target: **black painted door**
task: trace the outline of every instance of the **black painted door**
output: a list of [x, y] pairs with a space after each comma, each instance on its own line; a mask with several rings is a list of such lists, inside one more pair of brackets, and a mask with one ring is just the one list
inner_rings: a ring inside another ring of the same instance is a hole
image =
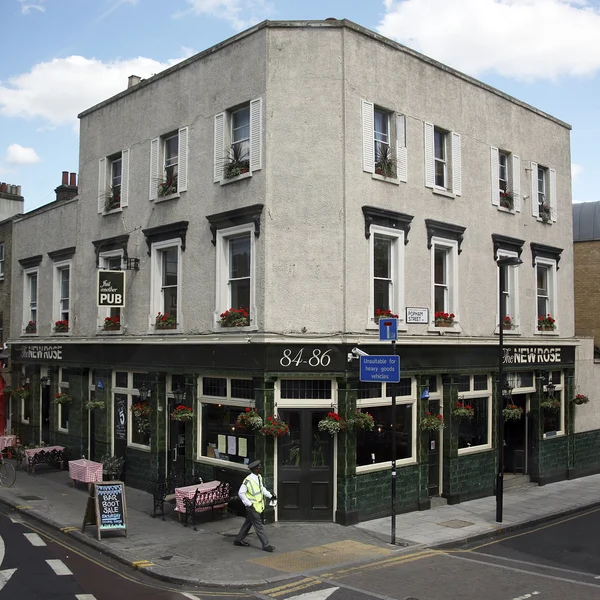
[[[441, 432], [437, 431], [428, 431], [428, 493], [429, 497], [439, 496], [440, 492], [440, 456]], [[440, 400], [429, 400], [429, 410], [430, 414], [440, 414]]]
[[[178, 473], [184, 476], [185, 462], [185, 421], [173, 420], [169, 419], [169, 428], [168, 443], [169, 453], [167, 463], [169, 473]], [[168, 410], [170, 415], [180, 403], [175, 401], [175, 399], [169, 399], [169, 405]]]
[[[123, 394], [114, 394], [114, 456], [119, 457], [126, 458], [127, 444], [127, 420], [128, 418], [127, 395]], [[121, 478], [125, 482], [125, 463]]]
[[44, 384], [41, 388], [41, 440], [47, 444], [50, 444], [50, 386]]
[[510, 403], [522, 408], [522, 417], [518, 420], [504, 420], [504, 471], [510, 473], [525, 473], [526, 469], [526, 463], [525, 459], [526, 447], [526, 402], [527, 396], [524, 394], [512, 396]]
[[290, 434], [278, 439], [278, 516], [279, 520], [305, 521], [333, 521], [333, 437], [326, 433], [318, 430], [317, 423], [328, 414], [328, 410], [300, 409], [279, 410], [281, 418], [290, 426]]

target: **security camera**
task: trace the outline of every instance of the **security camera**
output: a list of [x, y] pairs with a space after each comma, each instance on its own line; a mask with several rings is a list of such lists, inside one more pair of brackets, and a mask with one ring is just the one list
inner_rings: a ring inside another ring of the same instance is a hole
[[356, 347], [354, 347], [351, 352], [356, 356], [369, 356], [369, 354]]

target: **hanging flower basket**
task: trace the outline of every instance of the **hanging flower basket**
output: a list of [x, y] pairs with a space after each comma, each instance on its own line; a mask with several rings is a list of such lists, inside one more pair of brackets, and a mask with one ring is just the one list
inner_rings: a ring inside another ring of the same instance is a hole
[[263, 426], [263, 420], [256, 410], [249, 407], [247, 407], [244, 412], [239, 414], [236, 420], [236, 423], [240, 428], [248, 430], [260, 430]]
[[289, 426], [283, 421], [278, 419], [277, 417], [269, 416], [263, 427], [260, 430], [262, 434], [266, 436], [270, 436], [275, 438], [280, 437], [289, 433]]
[[73, 400], [71, 396], [65, 393], [60, 392], [55, 395], [53, 402], [56, 405], [61, 405], [68, 404], [72, 403]]
[[84, 408], [89, 411], [99, 409], [104, 409], [105, 407], [105, 402], [101, 400], [89, 400], [91, 401], [87, 401], [84, 405]]
[[345, 423], [344, 419], [339, 416], [336, 412], [329, 412], [327, 416], [323, 419], [319, 421], [318, 426], [319, 431], [323, 431], [333, 435], [338, 433], [345, 428]]
[[361, 410], [357, 410], [347, 421], [346, 424], [347, 428], [351, 431], [355, 430], [359, 430], [372, 431], [374, 428], [374, 420], [371, 414], [367, 412], [362, 412]]
[[456, 407], [452, 411], [452, 415], [457, 418], [462, 419], [472, 419], [474, 416], [474, 410], [472, 406], [462, 402], [457, 402]]
[[37, 331], [37, 325], [36, 321], [29, 321], [25, 328], [25, 332], [28, 333], [36, 333]]
[[152, 407], [146, 402], [142, 401], [136, 403], [131, 406], [131, 411], [134, 417], [150, 417], [153, 411]]
[[21, 387], [14, 389], [11, 393], [11, 398], [18, 400], [21, 399], [27, 399], [31, 396], [30, 395], [29, 389], [22, 387]]
[[577, 405], [587, 404], [589, 401], [589, 397], [583, 394], [578, 394], [573, 398], [572, 402]]
[[523, 413], [523, 409], [516, 405], [512, 404], [508, 404], [503, 410], [503, 416], [505, 421], [514, 420], [521, 420]]
[[540, 403], [540, 407], [545, 410], [553, 412], [558, 412], [561, 407], [561, 401], [557, 399], [552, 398], [544, 398]]
[[441, 431], [444, 427], [444, 420], [442, 414], [432, 414], [427, 412], [425, 417], [421, 420], [420, 425], [420, 429], [423, 431]]
[[374, 319], [376, 323], [379, 323], [380, 319], [383, 318], [398, 318], [397, 314], [392, 313], [392, 311], [388, 309], [381, 309], [377, 308], [375, 312], [375, 316]]
[[248, 310], [244, 308], [239, 308], [237, 309], [231, 308], [220, 314], [220, 323], [221, 327], [244, 327], [250, 325], [250, 319]]
[[186, 421], [194, 419], [195, 414], [192, 408], [183, 405], [179, 405], [171, 412], [170, 416], [171, 420], [182, 421]]
[[434, 318], [434, 322], [436, 327], [450, 327], [454, 325], [455, 315], [452, 313], [436, 312]]

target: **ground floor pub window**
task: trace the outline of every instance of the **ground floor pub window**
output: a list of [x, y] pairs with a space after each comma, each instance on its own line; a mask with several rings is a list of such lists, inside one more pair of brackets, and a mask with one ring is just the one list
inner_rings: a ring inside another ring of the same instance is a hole
[[467, 399], [459, 397], [458, 402], [465, 407], [471, 407], [473, 411], [473, 418], [460, 418], [458, 428], [458, 449], [489, 445], [489, 425], [490, 403], [491, 401], [489, 397]]
[[564, 389], [562, 371], [543, 372], [542, 406], [541, 415], [544, 436], [549, 437], [563, 432], [564, 406]]
[[151, 423], [155, 415], [156, 405], [152, 398], [155, 394], [155, 389], [151, 393], [151, 397], [147, 399], [140, 399], [140, 388], [146, 388], [151, 387], [148, 373], [117, 371], [113, 373], [113, 391], [115, 422], [115, 439], [122, 439], [125, 428], [127, 432], [127, 445], [149, 450], [151, 441]]

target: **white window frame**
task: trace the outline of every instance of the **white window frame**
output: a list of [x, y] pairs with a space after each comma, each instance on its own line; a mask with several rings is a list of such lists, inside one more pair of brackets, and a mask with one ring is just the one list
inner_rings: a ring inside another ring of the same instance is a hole
[[[121, 212], [124, 207], [128, 206], [129, 157], [131, 152], [128, 148], [104, 158], [99, 159], [98, 174], [98, 213], [105, 215], [117, 212]], [[112, 193], [113, 184], [115, 179], [113, 175], [113, 165], [120, 160], [121, 163], [121, 174], [119, 179], [120, 195], [119, 206], [106, 211], [106, 202], [108, 195]]]
[[0, 242], [0, 281], [3, 281], [5, 277], [5, 251], [6, 247], [4, 242]]
[[374, 283], [375, 279], [374, 266], [375, 238], [387, 238], [392, 241], [391, 258], [391, 284], [392, 288], [391, 295], [392, 300], [390, 310], [395, 314], [399, 315], [399, 323], [405, 325], [404, 320], [405, 308], [404, 304], [405, 286], [405, 255], [404, 248], [405, 232], [402, 230], [396, 230], [376, 225], [370, 225], [369, 249], [370, 271], [370, 296], [368, 318], [368, 327], [378, 327], [374, 316], [376, 308], [375, 304]]
[[[505, 212], [513, 213], [520, 212], [521, 208], [520, 163], [520, 157], [508, 151], [491, 146], [491, 197], [492, 205], [496, 206], [498, 210]], [[501, 193], [510, 192], [513, 196], [513, 209], [501, 206]], [[502, 166], [502, 157], [505, 157], [506, 164]], [[504, 168], [506, 172], [503, 179], [501, 174]]]
[[54, 323], [59, 320], [62, 320], [62, 303], [63, 299], [61, 293], [62, 288], [61, 283], [62, 273], [65, 269], [69, 269], [69, 294], [68, 299], [69, 303], [68, 318], [69, 327], [66, 333], [71, 334], [73, 326], [71, 319], [71, 315], [73, 315], [73, 281], [72, 277], [73, 273], [72, 263], [72, 259], [60, 261], [54, 263], [53, 268], [54, 279], [53, 292], [54, 301], [53, 304], [53, 317], [52, 330], [54, 327]]
[[491, 375], [487, 375], [487, 390], [474, 390], [474, 375], [470, 375], [470, 391], [462, 391], [458, 392], [457, 402], [463, 402], [467, 403], [473, 399], [487, 398], [487, 443], [471, 447], [462, 448], [458, 448], [458, 456], [465, 455], [488, 451], [492, 449], [492, 428], [493, 424], [492, 403], [493, 391]]
[[[563, 436], [566, 434], [565, 429], [565, 400], [564, 377], [564, 372], [561, 372], [560, 382], [557, 383], [552, 380], [550, 375], [550, 381], [555, 385], [554, 398], [560, 400], [561, 407], [560, 408], [560, 429], [555, 432], [549, 433], [543, 433], [543, 439], [549, 439], [554, 437]], [[543, 391], [546, 392], [546, 386], [543, 384]]]
[[138, 371], [126, 371], [128, 378], [127, 387], [116, 387], [116, 375], [117, 371], [113, 370], [111, 374], [112, 387], [111, 400], [111, 405], [113, 409], [111, 413], [112, 422], [111, 427], [111, 445], [113, 453], [114, 451], [114, 418], [113, 413], [115, 404], [114, 397], [115, 394], [127, 396], [127, 446], [139, 450], [149, 452], [151, 451], [151, 446], [132, 442], [132, 436], [133, 416], [131, 410], [132, 404], [139, 402], [139, 389], [133, 387], [133, 381], [134, 375], [141, 375], [148, 376], [148, 372]]
[[[559, 325], [559, 321], [557, 311], [558, 304], [557, 279], [557, 264], [555, 260], [541, 257], [536, 257], [535, 261], [534, 276], [534, 289], [536, 290], [535, 305], [535, 314], [534, 335], [558, 335]], [[548, 273], [548, 298], [549, 310], [546, 314], [550, 314], [555, 321], [555, 329], [552, 331], [540, 331], [537, 326], [538, 316], [538, 299], [537, 276], [538, 266], [547, 267]]]
[[[99, 269], [109, 269], [110, 260], [116, 258], [120, 258], [121, 269], [123, 266], [124, 252], [121, 248], [117, 250], [102, 252], [99, 255]], [[110, 307], [99, 307], [98, 312], [98, 321], [97, 325], [100, 330], [104, 330], [104, 324], [105, 318], [110, 316]], [[121, 329], [115, 333], [121, 333], [124, 327], [123, 312], [123, 308], [120, 308], [119, 314], [120, 318]]]
[[216, 236], [216, 291], [214, 321], [215, 328], [220, 329], [220, 315], [232, 307], [229, 284], [229, 240], [242, 235], [249, 235], [250, 241], [250, 304], [249, 308], [250, 320], [250, 325], [246, 327], [236, 328], [236, 330], [256, 329], [256, 308], [255, 295], [256, 291], [255, 264], [256, 247], [255, 240], [255, 223], [247, 223], [235, 227], [218, 230]]
[[[430, 329], [435, 331], [444, 330], [456, 330], [459, 322], [458, 301], [458, 241], [434, 236], [431, 240], [431, 318]], [[435, 278], [435, 252], [436, 248], [442, 248], [446, 250], [446, 263], [448, 295], [448, 307], [445, 307], [445, 312], [454, 314], [454, 326], [441, 328], [435, 326], [435, 291], [436, 287]]]
[[[449, 161], [448, 142], [449, 132], [437, 127], [434, 127], [434, 184], [435, 188], [446, 190], [449, 190]], [[435, 181], [437, 170], [437, 165], [442, 164], [443, 181], [442, 186]], [[437, 136], [441, 137], [442, 142], [441, 146], [442, 154], [438, 156], [437, 151], [437, 146], [435, 142]]]
[[[452, 198], [462, 195], [462, 162], [461, 135], [456, 132], [440, 127], [428, 122], [424, 122], [424, 138], [425, 178], [425, 187], [431, 188], [433, 193]], [[442, 161], [444, 165], [444, 186], [437, 185], [435, 179], [435, 164]], [[436, 156], [435, 140], [436, 134], [444, 135], [444, 143], [445, 157]]]
[[[418, 388], [416, 378], [411, 376], [411, 391], [410, 396], [396, 396], [396, 402], [397, 406], [404, 405], [412, 405], [412, 421], [411, 426], [412, 430], [411, 441], [412, 439], [411, 457], [403, 459], [398, 459], [396, 462], [397, 466], [413, 465], [417, 463], [417, 440], [420, 439], [420, 433], [417, 429], [418, 406], [417, 399], [417, 392]], [[368, 412], [368, 408], [379, 407], [385, 407], [393, 405], [391, 397], [386, 396], [386, 384], [382, 382], [381, 387], [383, 396], [377, 398], [357, 399], [357, 408]], [[356, 466], [356, 473], [365, 473], [390, 469], [392, 464], [390, 460], [367, 465]]]
[[[506, 310], [505, 315], [511, 316], [511, 321], [513, 326], [513, 330], [504, 330], [504, 335], [516, 334], [519, 332], [520, 324], [519, 295], [519, 269], [517, 265], [509, 266], [505, 266], [507, 277], [508, 297], [510, 301], [506, 300]], [[496, 334], [499, 330], [500, 308], [499, 302], [500, 282], [500, 268], [497, 268], [497, 291], [496, 296], [497, 300], [496, 327]], [[502, 258], [511, 257], [518, 258], [518, 253], [511, 251], [499, 249], [497, 253], [497, 259]]]
[[176, 328], [168, 331], [173, 332], [180, 332], [183, 320], [182, 309], [182, 245], [181, 238], [173, 238], [175, 239], [152, 243], [151, 256], [151, 279], [150, 302], [149, 327], [149, 332], [164, 335], [165, 330], [157, 329], [154, 326], [158, 312], [164, 312], [164, 300], [162, 290], [162, 278], [163, 272], [162, 255], [162, 251], [168, 249], [173, 248], [177, 248], [177, 264], [178, 268], [177, 277], [177, 324]]
[[[13, 406], [10, 408], [18, 410], [20, 421], [24, 424], [29, 424], [31, 420], [32, 408], [33, 403], [32, 402], [29, 413], [31, 418], [25, 418], [25, 404], [28, 400], [31, 401], [31, 389], [29, 388], [30, 395], [29, 398], [30, 399], [20, 398], [18, 407]], [[21, 375], [26, 375], [23, 371]], [[23, 386], [18, 386], [21, 387]]]
[[[69, 382], [63, 381], [63, 375], [65, 368], [59, 366], [58, 382], [58, 392], [68, 394], [69, 390]], [[69, 422], [67, 419], [67, 427], [65, 428], [61, 427], [63, 404], [57, 404], [57, 431], [61, 433], [69, 433]]]
[[231, 383], [232, 379], [253, 380], [249, 377], [235, 377], [216, 374], [208, 376], [210, 378], [226, 379], [226, 396], [212, 396], [203, 394], [203, 377], [198, 377], [196, 382], [197, 390], [197, 398], [195, 410], [196, 414], [197, 435], [196, 444], [196, 456], [195, 460], [200, 463], [230, 468], [234, 470], [247, 471], [247, 465], [224, 460], [207, 456], [202, 453], [202, 445], [203, 433], [202, 429], [203, 409], [202, 404], [219, 404], [241, 408], [255, 408], [255, 400], [251, 399], [233, 398], [231, 392]]
[[[151, 140], [150, 145], [150, 167], [149, 190], [149, 200], [157, 202], [179, 198], [182, 192], [187, 191], [189, 151], [188, 147], [189, 127], [186, 126], [170, 132]], [[166, 181], [166, 145], [167, 141], [177, 136], [177, 162], [167, 166], [177, 166], [177, 186], [175, 191], [170, 194], [160, 196], [158, 193], [159, 183]]]
[[[39, 329], [39, 267], [34, 267], [29, 269], [25, 269], [23, 273], [23, 319], [22, 328], [24, 332], [29, 322], [35, 320], [38, 331]], [[30, 290], [31, 286], [30, 283], [32, 274], [36, 276], [36, 319], [31, 319], [32, 311], [32, 306]], [[32, 336], [36, 334], [28, 334]]]

